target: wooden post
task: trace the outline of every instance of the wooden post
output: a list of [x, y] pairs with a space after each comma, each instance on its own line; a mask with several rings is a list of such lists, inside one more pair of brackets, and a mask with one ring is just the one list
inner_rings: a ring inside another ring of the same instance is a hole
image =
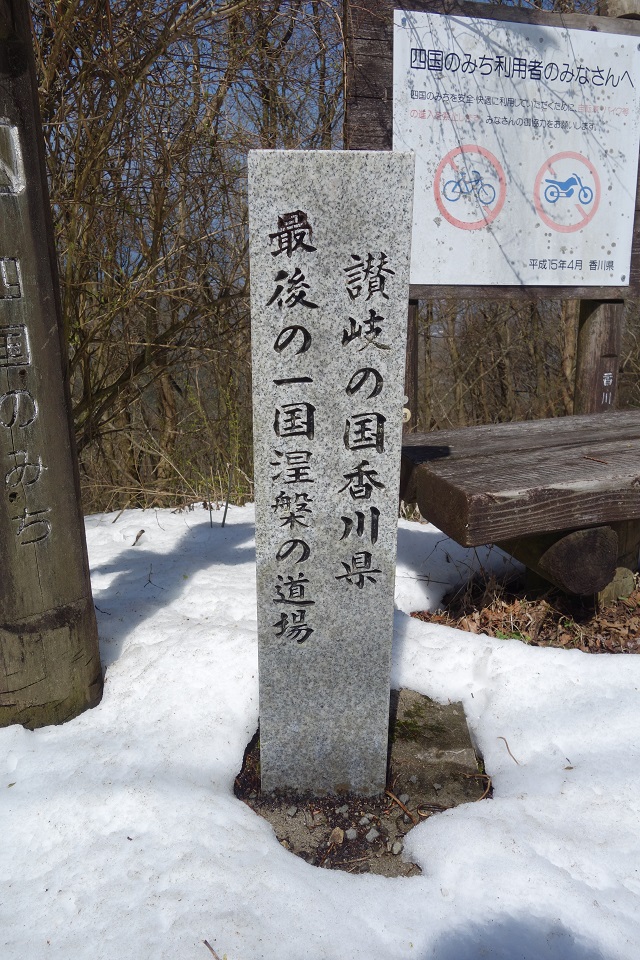
[[580, 304], [574, 404], [574, 414], [593, 414], [615, 410], [621, 346], [624, 301], [597, 301], [583, 300]]
[[640, 16], [640, 5], [639, 0], [604, 0], [599, 5], [600, 15], [624, 19], [638, 19]]
[[67, 720], [100, 701], [102, 685], [96, 622], [91, 594], [73, 438], [57, 276], [27, 0], [0, 0], [0, 555], [3, 561], [0, 582], [0, 726], [19, 723], [32, 728]]
[[[580, 305], [574, 404], [574, 414], [594, 414], [616, 409], [618, 378], [623, 330], [624, 301], [597, 301], [583, 300]], [[610, 584], [598, 594], [599, 602], [604, 605], [630, 593], [634, 587], [633, 573], [638, 569], [638, 554], [640, 547], [640, 525], [637, 520], [618, 523], [619, 550], [615, 575]], [[599, 5], [601, 15], [617, 18], [640, 19], [640, 0], [605, 0]]]
[[[616, 408], [617, 390], [623, 327], [623, 314], [624, 302], [620, 300], [582, 300], [580, 307], [574, 403], [573, 414], [602, 413]], [[640, 19], [640, 0], [601, 0], [598, 14], [613, 18]]]
[[615, 574], [611, 582], [598, 592], [597, 598], [600, 606], [605, 606], [631, 594], [635, 588], [634, 574], [638, 567], [638, 555], [640, 547], [640, 520], [635, 519], [611, 524], [618, 537], [618, 550]]

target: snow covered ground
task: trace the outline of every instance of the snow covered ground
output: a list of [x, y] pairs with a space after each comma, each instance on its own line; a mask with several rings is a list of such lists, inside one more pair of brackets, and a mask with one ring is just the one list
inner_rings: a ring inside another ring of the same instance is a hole
[[135, 511], [87, 518], [87, 533], [106, 680], [102, 704], [66, 725], [30, 732], [16, 726], [0, 731], [3, 772], [0, 781], [0, 959], [7, 960], [206, 960], [211, 957], [205, 938], [222, 960], [401, 960], [636, 960], [640, 952], [640, 748], [640, 657], [583, 654], [476, 636], [410, 619], [407, 612], [436, 605], [446, 588], [480, 562], [501, 565], [500, 555], [480, 556], [462, 550], [429, 525], [400, 523], [393, 685], [410, 687], [441, 701], [463, 700], [472, 733], [494, 781], [494, 800], [461, 806], [423, 822], [407, 838], [406, 855], [422, 866], [422, 877], [395, 880], [312, 868], [280, 846], [268, 825], [233, 796], [233, 781], [258, 720], [253, 508], [230, 508], [225, 529], [206, 512]]

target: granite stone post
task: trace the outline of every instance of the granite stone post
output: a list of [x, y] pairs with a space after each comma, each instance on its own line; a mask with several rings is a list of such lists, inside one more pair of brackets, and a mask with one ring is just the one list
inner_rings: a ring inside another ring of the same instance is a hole
[[34, 64], [27, 0], [0, 0], [0, 560], [0, 726], [18, 723], [34, 728], [70, 719], [101, 700], [102, 680], [95, 615], [91, 593], [72, 428], [66, 366], [66, 342], [63, 334]]
[[258, 151], [249, 155], [249, 193], [260, 706], [261, 775], [263, 792], [286, 789], [317, 794], [351, 792], [374, 796], [385, 788], [393, 610], [414, 164], [411, 153]]

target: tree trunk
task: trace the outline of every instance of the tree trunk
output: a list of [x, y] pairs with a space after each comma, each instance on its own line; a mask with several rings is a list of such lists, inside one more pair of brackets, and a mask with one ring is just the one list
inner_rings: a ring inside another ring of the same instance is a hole
[[580, 300], [564, 300], [561, 305], [561, 328], [562, 332], [561, 347], [561, 395], [564, 415], [572, 415], [574, 408], [574, 396], [578, 322]]
[[416, 432], [418, 413], [418, 301], [410, 300], [408, 311], [407, 340], [405, 372], [405, 392], [407, 399], [406, 405], [410, 413], [410, 419], [404, 423], [403, 433]]

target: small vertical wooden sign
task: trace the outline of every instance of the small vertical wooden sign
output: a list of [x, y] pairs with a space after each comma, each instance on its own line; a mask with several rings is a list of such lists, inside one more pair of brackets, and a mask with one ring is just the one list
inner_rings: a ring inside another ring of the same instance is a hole
[[65, 721], [98, 702], [103, 691], [96, 622], [91, 593], [72, 430], [52, 228], [46, 180], [27, 0], [0, 0], [0, 554], [3, 560], [0, 581], [0, 726], [17, 723], [33, 727]]

